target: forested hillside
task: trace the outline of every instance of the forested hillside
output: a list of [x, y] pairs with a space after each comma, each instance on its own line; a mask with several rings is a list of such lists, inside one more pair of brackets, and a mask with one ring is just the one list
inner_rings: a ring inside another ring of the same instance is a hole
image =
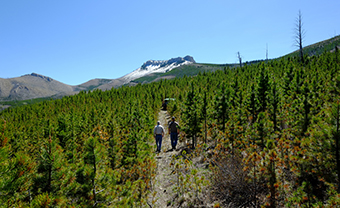
[[5, 110], [1, 114], [0, 128], [1, 133], [0, 166], [0, 203], [5, 207], [64, 207], [69, 206], [84, 207], [88, 206], [105, 207], [109, 205], [114, 206], [130, 207], [145, 203], [145, 197], [153, 175], [154, 163], [151, 153], [151, 144], [149, 140], [159, 104], [160, 94], [155, 94], [154, 89], [157, 84], [153, 85], [138, 86], [133, 88], [125, 87], [119, 89], [103, 92], [99, 90], [92, 92], [82, 92], [77, 95], [57, 100]]
[[[154, 142], [152, 132], [163, 97], [174, 97], [177, 101], [170, 104], [168, 111], [178, 118], [182, 131], [180, 142], [185, 142], [185, 138], [189, 139], [191, 149], [200, 149], [199, 153], [211, 166], [201, 168], [210, 177], [209, 196], [215, 207], [333, 207], [340, 204], [339, 186], [340, 168], [339, 157], [340, 117], [340, 55], [337, 51], [307, 58], [303, 66], [297, 59], [289, 57], [236, 68], [228, 68], [208, 73], [204, 72], [195, 77], [184, 77], [131, 87], [123, 87], [104, 92], [97, 90], [55, 100], [6, 110], [0, 113], [0, 203], [7, 207], [152, 207], [152, 202], [146, 202], [155, 176]], [[194, 184], [185, 185], [185, 180], [178, 177], [179, 194], [189, 194], [192, 198], [190, 206], [205, 206], [205, 200], [200, 195], [199, 180], [195, 177], [197, 169], [182, 168], [183, 173], [193, 177]], [[195, 156], [186, 156], [185, 165]], [[178, 175], [180, 165], [174, 165]]]
[[320, 56], [308, 57], [304, 65], [300, 63], [298, 58], [292, 58], [280, 59], [234, 69], [227, 69], [210, 74], [203, 73], [193, 79], [189, 78], [183, 79], [178, 84], [180, 90], [175, 90], [180, 102], [176, 104], [170, 112], [180, 117], [187, 137], [192, 139], [193, 146], [207, 142], [209, 146], [214, 143], [214, 154], [210, 160], [212, 173], [211, 190], [220, 201], [221, 207], [303, 207], [322, 206], [331, 207], [340, 206], [339, 184], [340, 180], [339, 146], [340, 126], [340, 55], [338, 49], [333, 53], [325, 53]]

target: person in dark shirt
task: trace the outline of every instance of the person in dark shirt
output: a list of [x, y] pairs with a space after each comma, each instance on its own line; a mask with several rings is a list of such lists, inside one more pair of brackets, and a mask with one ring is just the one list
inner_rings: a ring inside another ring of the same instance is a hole
[[169, 127], [168, 128], [171, 140], [172, 150], [176, 150], [177, 141], [178, 141], [179, 128], [180, 128], [179, 124], [175, 121], [175, 117], [172, 117], [172, 121], [169, 123]]

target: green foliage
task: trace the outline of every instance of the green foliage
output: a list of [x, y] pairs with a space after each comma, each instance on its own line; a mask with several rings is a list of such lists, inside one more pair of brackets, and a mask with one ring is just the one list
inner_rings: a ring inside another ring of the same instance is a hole
[[224, 132], [226, 127], [225, 126], [228, 119], [228, 113], [230, 102], [229, 103], [230, 95], [230, 89], [226, 87], [224, 82], [222, 82], [221, 85], [221, 89], [217, 94], [216, 98], [215, 99], [215, 118], [216, 118], [219, 125], [220, 125], [220, 129]]
[[[242, 159], [235, 161], [228, 159], [214, 160], [221, 161], [214, 170], [214, 175], [222, 177], [214, 180], [214, 186], [224, 187], [229, 194], [238, 191], [244, 191], [244, 195], [249, 196], [246, 201], [237, 195], [223, 195], [223, 199], [228, 198], [226, 205], [233, 202], [237, 206], [245, 206], [253, 204], [271, 207], [292, 206], [319, 206], [328, 200], [336, 203], [337, 199], [331, 197], [327, 193], [334, 189], [330, 187], [337, 187], [340, 180], [337, 174], [340, 170], [339, 159], [338, 112], [339, 66], [336, 53], [325, 53], [320, 56], [310, 57], [302, 67], [297, 59], [289, 58], [270, 61], [234, 69], [228, 69], [209, 74], [200, 75], [190, 82], [182, 91], [187, 93], [186, 100], [181, 102], [187, 107], [182, 108], [182, 119], [187, 119], [188, 109], [193, 106], [204, 110], [198, 112], [202, 118], [206, 117], [208, 121], [200, 120], [201, 128], [208, 125], [207, 136], [197, 137], [197, 143], [217, 141], [213, 142], [216, 158], [233, 158], [237, 153]], [[221, 162], [226, 161], [239, 164], [240, 170]], [[193, 91], [195, 95], [198, 106], [191, 102]], [[184, 128], [188, 127], [195, 122], [185, 123]], [[222, 196], [222, 188], [215, 193]], [[222, 181], [230, 180], [225, 187]], [[194, 117], [196, 112], [192, 111], [189, 116]], [[252, 187], [251, 191], [243, 187]], [[184, 78], [182, 83], [189, 83]], [[215, 112], [210, 115], [205, 112]]]
[[8, 106], [13, 108], [18, 107], [25, 105], [29, 105], [45, 101], [48, 101], [55, 98], [51, 97], [45, 97], [43, 98], [38, 98], [26, 100], [17, 100], [9, 101], [3, 100], [5, 101], [0, 101], [0, 111], [3, 110], [1, 106]]
[[[0, 113], [0, 149], [1, 177], [0, 181], [1, 189], [0, 203], [10, 207], [16, 206], [29, 207], [65, 207], [69, 206], [82, 207], [94, 206], [98, 207], [117, 206], [123, 206], [127, 204], [144, 206], [146, 203], [145, 199], [154, 175], [155, 163], [152, 158], [150, 141], [152, 130], [159, 104], [150, 94], [159, 82], [149, 86], [124, 87], [104, 92], [97, 90], [90, 92], [81, 92], [77, 95], [20, 107], [8, 109]], [[135, 193], [139, 193], [140, 198], [136, 199]]]
[[192, 147], [194, 150], [196, 143], [196, 137], [200, 130], [200, 125], [199, 106], [200, 106], [199, 99], [197, 93], [194, 88], [194, 84], [192, 82], [191, 84], [191, 90], [188, 92], [187, 97], [185, 104], [185, 109], [183, 112], [183, 119], [186, 128], [183, 129], [186, 133], [189, 138], [192, 138]]
[[[339, 104], [340, 74], [339, 51], [308, 58], [302, 67], [296, 58], [291, 57], [245, 65], [240, 68], [227, 68], [218, 71], [216, 66], [206, 65], [217, 70], [203, 71], [194, 77], [185, 76], [171, 80], [164, 80], [148, 84], [138, 84], [133, 87], [126, 86], [106, 91], [81, 92], [77, 95], [4, 110], [0, 114], [0, 203], [8, 207], [42, 207], [46, 206], [73, 207], [141, 207], [145, 206], [155, 174], [155, 161], [152, 154], [152, 130], [163, 99], [169, 96], [176, 99], [168, 109], [182, 125], [183, 133], [192, 139], [196, 151], [203, 141], [206, 145], [200, 154], [210, 150], [213, 177], [211, 189], [216, 197], [222, 197], [219, 206], [265, 206], [269, 207], [316, 206], [334, 207], [339, 204], [340, 170], [339, 136], [340, 122]], [[206, 184], [186, 157], [174, 163], [178, 181], [176, 191], [180, 194], [199, 199]]]
[[[170, 164], [174, 171], [172, 172], [176, 177], [174, 183], [175, 183], [174, 190], [179, 197], [179, 201], [185, 199], [188, 204], [198, 204], [202, 202], [207, 192], [203, 190], [209, 185], [209, 181], [206, 178], [206, 174], [197, 168], [193, 163], [191, 159], [194, 155], [199, 155], [201, 150], [202, 146], [198, 145], [198, 148], [193, 152], [189, 154], [184, 150], [179, 157], [173, 157]], [[178, 203], [181, 204], [181, 202]]]

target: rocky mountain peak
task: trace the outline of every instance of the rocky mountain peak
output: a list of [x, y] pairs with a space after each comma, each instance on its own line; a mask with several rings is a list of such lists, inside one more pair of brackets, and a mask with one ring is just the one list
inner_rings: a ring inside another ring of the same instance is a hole
[[196, 63], [196, 62], [192, 56], [187, 55], [187, 57], [186, 55], [183, 59], [190, 62], [195, 63]]
[[48, 82], [54, 81], [53, 80], [53, 79], [49, 77], [45, 76], [35, 73], [30, 73], [32, 74], [28, 74], [24, 76], [31, 76], [40, 78]]
[[183, 58], [183, 57], [172, 58], [168, 60], [150, 60], [146, 62], [142, 65], [140, 69], [145, 70], [149, 68], [149, 66], [162, 67], [164, 67], [172, 64], [179, 65], [187, 61], [187, 62], [196, 63], [193, 57], [192, 57], [188, 55]]
[[144, 63], [141, 67], [130, 73], [122, 77], [123, 82], [126, 83], [130, 82], [132, 80], [154, 73], [164, 73], [168, 72], [177, 67], [188, 64], [196, 63], [192, 56], [188, 56], [183, 57], [172, 58], [168, 60], [150, 60]]

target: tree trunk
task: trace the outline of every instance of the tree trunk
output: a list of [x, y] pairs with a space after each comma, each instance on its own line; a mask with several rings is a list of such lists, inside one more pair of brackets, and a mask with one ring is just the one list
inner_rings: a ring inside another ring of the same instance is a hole
[[92, 179], [92, 183], [93, 191], [92, 189], [93, 195], [94, 205], [95, 207], [97, 202], [96, 197], [96, 190], [95, 185], [96, 169], [96, 161], [95, 156], [94, 154], [93, 166], [94, 170], [92, 171], [94, 171], [94, 175]]
[[296, 34], [295, 39], [296, 43], [299, 48], [300, 59], [301, 59], [302, 64], [304, 63], [303, 48], [303, 41], [305, 32], [304, 31], [302, 27], [303, 26], [302, 21], [302, 15], [300, 10], [298, 16], [298, 17], [296, 21]]
[[339, 156], [340, 158], [339, 151], [339, 130], [340, 114], [339, 116], [340, 109], [340, 105], [338, 102], [337, 104], [336, 121], [336, 131], [334, 136], [336, 147], [336, 162], [337, 168], [338, 184], [338, 193], [340, 193], [340, 165]]

